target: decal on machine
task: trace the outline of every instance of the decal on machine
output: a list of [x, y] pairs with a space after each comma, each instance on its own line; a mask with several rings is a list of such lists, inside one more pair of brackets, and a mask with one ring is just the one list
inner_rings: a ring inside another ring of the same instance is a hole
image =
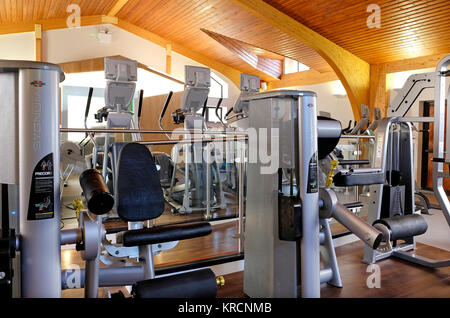
[[317, 193], [318, 191], [318, 155], [316, 151], [311, 158], [308, 167], [308, 178], [307, 189], [307, 193]]
[[34, 220], [49, 219], [54, 217], [54, 169], [53, 152], [39, 161], [34, 170], [32, 176], [31, 188], [30, 192], [28, 212], [27, 220]]

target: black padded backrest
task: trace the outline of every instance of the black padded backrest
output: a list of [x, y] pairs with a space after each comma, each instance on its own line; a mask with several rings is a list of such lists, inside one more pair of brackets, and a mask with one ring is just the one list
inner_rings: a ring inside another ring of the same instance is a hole
[[117, 212], [120, 217], [126, 221], [142, 221], [157, 218], [164, 212], [164, 199], [158, 173], [150, 152], [146, 146], [136, 143], [129, 143], [123, 147], [120, 152], [117, 167]]

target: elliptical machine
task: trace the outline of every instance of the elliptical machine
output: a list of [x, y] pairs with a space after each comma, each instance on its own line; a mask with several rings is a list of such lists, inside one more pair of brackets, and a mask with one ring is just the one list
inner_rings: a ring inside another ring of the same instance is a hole
[[[180, 144], [173, 147], [171, 157], [164, 153], [154, 153], [155, 163], [171, 174], [160, 176], [166, 182], [161, 182], [164, 189], [164, 195], [167, 202], [171, 205], [173, 213], [188, 214], [199, 211], [204, 211], [225, 208], [225, 200], [220, 177], [220, 173], [217, 161], [213, 159], [220, 149], [196, 140], [207, 136], [207, 125], [204, 117], [206, 112], [211, 77], [209, 68], [190, 66], [185, 66], [185, 78], [186, 86], [182, 100], [181, 108], [172, 113], [172, 117], [175, 124], [184, 124], [184, 130], [202, 131], [201, 135], [182, 134], [185, 140], [197, 139], [189, 144]], [[172, 94], [170, 93], [162, 110], [159, 121], [161, 130], [163, 130], [161, 122], [166, 112]], [[179, 180], [176, 175], [177, 170], [184, 175], [184, 184], [176, 185]], [[180, 164], [183, 159], [184, 155], [184, 169]], [[220, 107], [221, 99], [216, 108]], [[174, 139], [170, 135], [168, 139]], [[170, 183], [167, 182], [170, 176]], [[202, 110], [201, 114], [197, 113]]]

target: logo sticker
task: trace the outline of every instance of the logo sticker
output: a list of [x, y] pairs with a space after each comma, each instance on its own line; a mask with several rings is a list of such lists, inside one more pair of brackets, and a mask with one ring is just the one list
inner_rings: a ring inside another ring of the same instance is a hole
[[29, 84], [35, 87], [42, 87], [47, 84], [41, 81], [34, 81]]

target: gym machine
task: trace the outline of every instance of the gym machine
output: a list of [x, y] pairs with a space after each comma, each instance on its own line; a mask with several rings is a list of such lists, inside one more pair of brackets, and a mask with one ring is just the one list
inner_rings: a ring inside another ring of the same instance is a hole
[[[450, 204], [447, 196], [443, 188], [443, 179], [450, 176], [443, 172], [443, 165], [450, 163], [450, 158], [448, 154], [444, 157], [445, 97], [445, 78], [449, 76], [450, 55], [439, 62], [435, 72], [411, 75], [406, 82], [404, 86], [388, 109], [388, 117], [380, 120], [375, 137], [375, 143], [374, 165], [371, 169], [342, 172], [339, 176], [335, 176], [335, 182], [347, 184], [351, 178], [356, 178], [354, 182], [367, 184], [372, 182], [371, 191], [373, 198], [369, 205], [368, 222], [378, 229], [383, 232], [384, 241], [378, 250], [364, 249], [364, 262], [373, 263], [381, 259], [392, 256], [427, 267], [434, 268], [449, 266], [450, 260], [434, 260], [407, 252], [415, 249], [415, 237], [426, 232], [428, 227], [426, 221], [416, 209], [414, 198], [415, 194], [415, 188], [413, 157], [412, 127], [411, 122], [434, 122], [433, 171], [433, 189], [447, 222], [450, 226]], [[405, 116], [422, 91], [428, 88], [435, 88], [435, 104], [434, 117], [411, 118]], [[447, 139], [446, 149], [450, 149], [449, 139]], [[447, 98], [450, 100], [450, 90]], [[376, 175], [378, 180], [372, 179]]]
[[[249, 140], [249, 158], [247, 174], [248, 184], [256, 185], [247, 187], [247, 201], [245, 230], [244, 283], [244, 293], [252, 297], [320, 297], [320, 284], [325, 282], [338, 287], [342, 286], [328, 219], [333, 217], [354, 233], [371, 248], [377, 248], [382, 239], [382, 233], [359, 218], [338, 202], [335, 193], [329, 188], [319, 188], [319, 178], [318, 162], [334, 149], [339, 140], [342, 130], [340, 122], [330, 119], [317, 119], [316, 110], [316, 94], [308, 91], [280, 91], [249, 94], [241, 99], [248, 102], [249, 127], [267, 131], [267, 144], [256, 145]], [[252, 152], [261, 147], [271, 149], [273, 158], [279, 155], [279, 164], [265, 172], [267, 163], [252, 159]], [[283, 169], [291, 169], [295, 176], [287, 186], [283, 186]], [[274, 150], [277, 144], [280, 152]], [[321, 258], [324, 265], [321, 270]]]
[[[170, 178], [170, 184], [166, 183], [165, 196], [166, 200], [172, 207], [172, 211], [183, 214], [207, 210], [206, 214], [209, 218], [209, 211], [216, 209], [225, 208], [225, 202], [218, 164], [214, 157], [219, 150], [201, 142], [194, 142], [191, 144], [177, 145], [173, 147], [171, 159], [168, 155], [159, 153], [155, 154], [155, 159], [161, 167], [172, 172]], [[182, 100], [181, 108], [171, 114], [175, 124], [184, 124], [185, 130], [192, 130], [201, 131], [201, 138], [208, 137], [208, 129], [204, 118], [206, 110], [210, 84], [210, 69], [205, 67], [185, 66], [185, 89]], [[182, 151], [184, 155], [184, 174], [184, 184], [177, 185], [176, 173], [179, 168], [179, 156]], [[160, 127], [163, 131], [161, 123], [170, 101], [170, 93], [159, 118]], [[183, 136], [188, 140], [198, 137], [198, 134], [188, 135]], [[220, 107], [221, 99], [216, 108]], [[202, 114], [197, 113], [202, 109]], [[204, 158], [204, 152], [208, 158]], [[165, 175], [164, 180], [169, 179]]]
[[[0, 280], [1, 296], [42, 297], [48, 298], [61, 296], [60, 228], [60, 155], [59, 132], [59, 84], [65, 77], [59, 66], [51, 64], [25, 61], [12, 61], [0, 60], [0, 79], [2, 123], [0, 129], [4, 144], [0, 151], [2, 166], [0, 173], [0, 180], [2, 187], [2, 259], [0, 272], [6, 273]], [[9, 261], [4, 258], [7, 254]], [[16, 259], [11, 259], [17, 255]]]
[[[215, 297], [218, 286], [224, 283], [222, 278], [216, 278], [211, 270], [207, 269], [155, 279], [153, 263], [153, 246], [184, 239], [211, 234], [211, 225], [206, 222], [182, 225], [152, 226], [152, 220], [163, 213], [164, 201], [158, 175], [151, 153], [144, 145], [133, 143], [126, 144], [120, 151], [117, 164], [117, 202], [110, 193], [99, 170], [91, 169], [82, 173], [80, 180], [88, 209], [80, 214], [79, 229], [60, 230], [59, 125], [59, 83], [64, 80], [64, 74], [59, 66], [47, 63], [20, 61], [0, 61], [0, 75], [2, 123], [0, 127], [6, 147], [0, 153], [3, 165], [0, 176], [2, 187], [2, 206], [0, 250], [0, 293], [2, 297], [47, 298], [60, 298], [62, 289], [69, 288], [72, 271], [61, 271], [61, 244], [75, 244], [86, 262], [85, 270], [80, 270], [80, 287], [84, 287], [86, 297], [97, 297], [99, 286], [112, 286], [133, 285], [133, 297]], [[102, 216], [113, 208], [116, 202], [120, 217], [129, 222], [130, 228], [119, 235], [119, 243], [126, 247], [138, 247], [137, 263], [133, 266], [99, 268], [103, 244], [107, 243], [105, 230], [102, 223]]]
[[[108, 191], [99, 170], [91, 169], [84, 171], [80, 178], [80, 184], [84, 193], [88, 210], [83, 212], [80, 218], [78, 234], [65, 239], [64, 243], [76, 243], [77, 247], [86, 263], [85, 270], [80, 270], [80, 284], [77, 288], [85, 287], [85, 297], [98, 298], [98, 287], [133, 285], [131, 295], [135, 298], [182, 298], [215, 297], [218, 286], [224, 283], [223, 278], [216, 278], [213, 272], [209, 269], [157, 278], [155, 272], [153, 256], [156, 247], [161, 249], [160, 244], [208, 235], [213, 231], [210, 223], [204, 222], [176, 225], [168, 225], [154, 226], [152, 222], [164, 212], [164, 199], [156, 167], [151, 154], [146, 146], [136, 143], [128, 143], [122, 147], [117, 165], [117, 185], [115, 199]], [[116, 234], [116, 243], [113, 244], [106, 239], [106, 232], [102, 223], [102, 216], [112, 208], [116, 202], [118, 216], [129, 224], [129, 229]], [[104, 262], [104, 255], [109, 253], [121, 260], [109, 264], [108, 268], [99, 268], [100, 261]], [[71, 270], [66, 270], [61, 273], [63, 289], [70, 288]], [[113, 247], [117, 253], [111, 253], [107, 246]], [[122, 293], [110, 297], [123, 297]], [[136, 253], [128, 253], [134, 249]]]

